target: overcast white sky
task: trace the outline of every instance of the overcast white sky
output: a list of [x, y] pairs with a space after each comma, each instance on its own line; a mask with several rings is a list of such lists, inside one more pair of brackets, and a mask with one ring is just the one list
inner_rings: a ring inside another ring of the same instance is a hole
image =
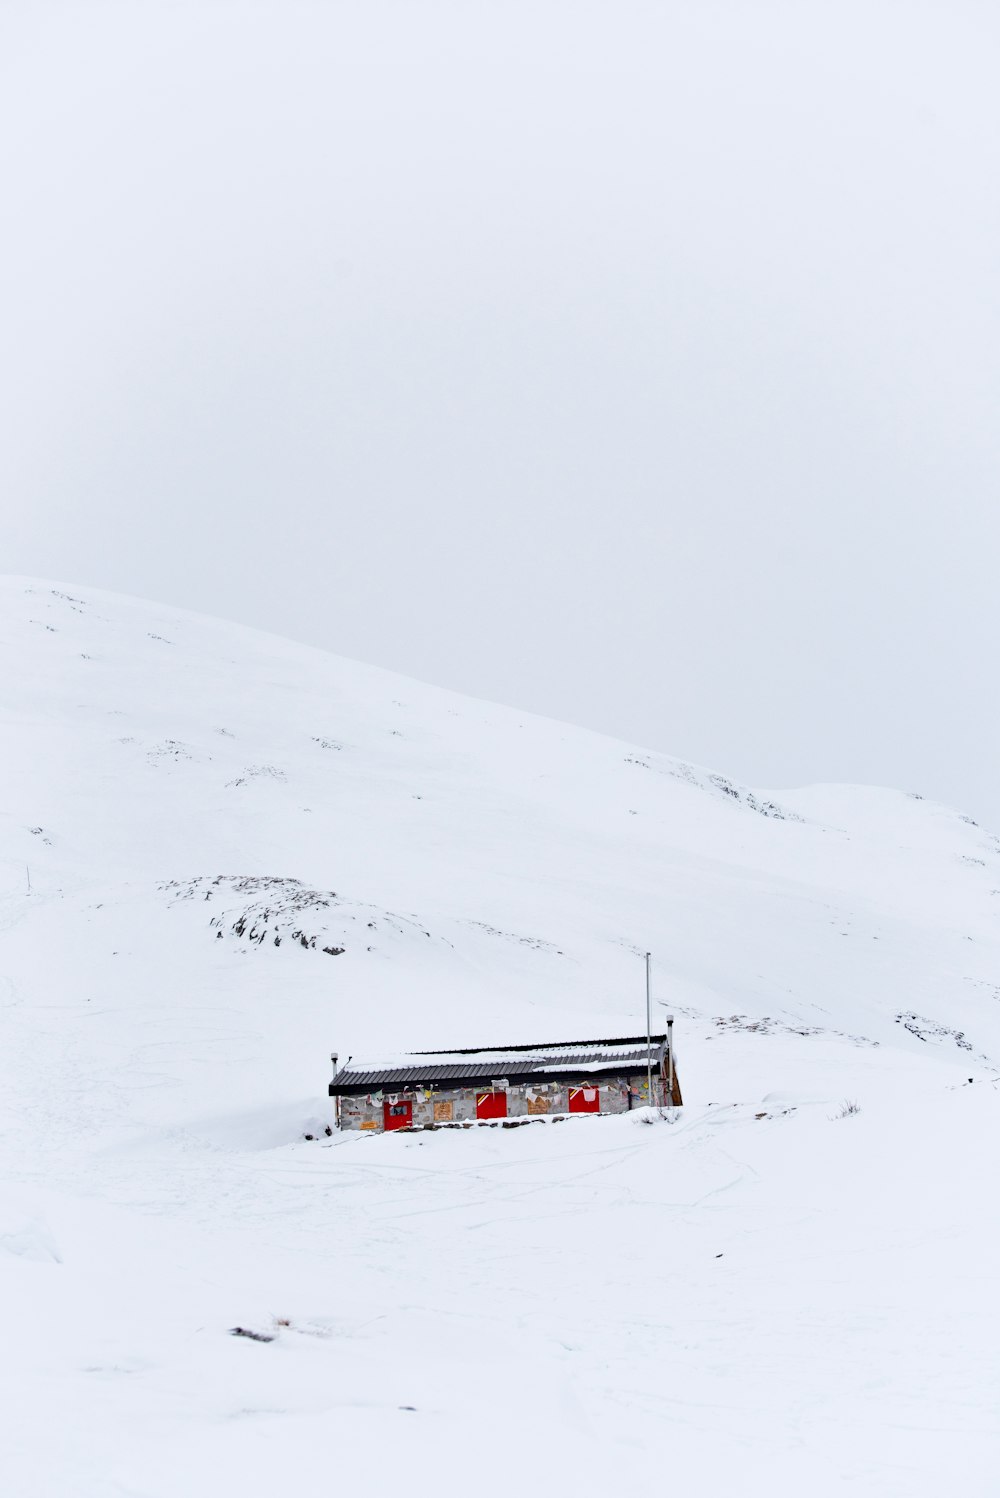
[[271, 0], [212, 3], [0, 0], [0, 170], [2, 181], [0, 568], [134, 593], [254, 624], [425, 679], [614, 733], [770, 787], [823, 779], [872, 780], [924, 791], [1000, 825], [996, 646], [1000, 621], [1000, 10], [995, 1], [567, 0]]

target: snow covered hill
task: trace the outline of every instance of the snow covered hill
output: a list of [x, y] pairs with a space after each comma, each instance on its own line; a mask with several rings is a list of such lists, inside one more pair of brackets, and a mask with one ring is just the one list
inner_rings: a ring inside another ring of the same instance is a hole
[[[651, 1469], [690, 1492], [919, 1494], [995, 1492], [998, 1327], [992, 1177], [1000, 1100], [1000, 842], [962, 815], [903, 792], [841, 786], [770, 792], [590, 733], [434, 689], [246, 629], [86, 589], [8, 578], [0, 588], [4, 674], [0, 818], [0, 1077], [4, 1110], [0, 1238], [19, 1495], [307, 1494], [324, 1482], [433, 1484], [441, 1464], [486, 1494], [523, 1482], [644, 1481]], [[327, 1138], [328, 1056], [552, 1040], [641, 1029], [645, 949], [655, 953], [655, 998], [674, 1011], [685, 1109], [672, 1123], [638, 1116], [457, 1135]], [[275, 1340], [230, 1337], [234, 1324]]]

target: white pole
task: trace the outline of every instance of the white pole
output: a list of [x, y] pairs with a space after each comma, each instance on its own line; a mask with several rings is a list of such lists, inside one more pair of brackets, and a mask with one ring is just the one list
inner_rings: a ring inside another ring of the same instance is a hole
[[647, 1102], [649, 1106], [653, 1107], [651, 1050], [651, 955], [648, 951], [645, 955], [646, 981], [646, 1018], [647, 1040]]

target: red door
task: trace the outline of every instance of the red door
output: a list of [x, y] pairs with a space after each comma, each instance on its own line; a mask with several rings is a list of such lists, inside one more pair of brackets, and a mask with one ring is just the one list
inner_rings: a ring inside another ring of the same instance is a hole
[[598, 1086], [583, 1086], [569, 1088], [569, 1113], [600, 1113], [600, 1096]]
[[383, 1122], [385, 1131], [389, 1131], [402, 1128], [410, 1127], [412, 1123], [412, 1101], [395, 1102], [383, 1101]]
[[478, 1092], [476, 1098], [476, 1112], [477, 1120], [507, 1118], [507, 1094], [505, 1090]]

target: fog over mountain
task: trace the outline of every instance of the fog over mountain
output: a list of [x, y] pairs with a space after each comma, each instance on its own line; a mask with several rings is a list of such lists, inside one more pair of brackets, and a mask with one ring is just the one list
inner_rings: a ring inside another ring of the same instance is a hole
[[0, 556], [5, 569], [115, 589], [255, 625], [477, 696], [582, 724], [767, 785], [839, 780], [904, 786], [1000, 827], [995, 706], [1000, 214], [998, 9], [981, 3], [600, 2], [431, 0], [64, 3], [9, 0], [0, 13], [0, 156], [4, 183], [2, 400], [8, 419], [0, 456]]

